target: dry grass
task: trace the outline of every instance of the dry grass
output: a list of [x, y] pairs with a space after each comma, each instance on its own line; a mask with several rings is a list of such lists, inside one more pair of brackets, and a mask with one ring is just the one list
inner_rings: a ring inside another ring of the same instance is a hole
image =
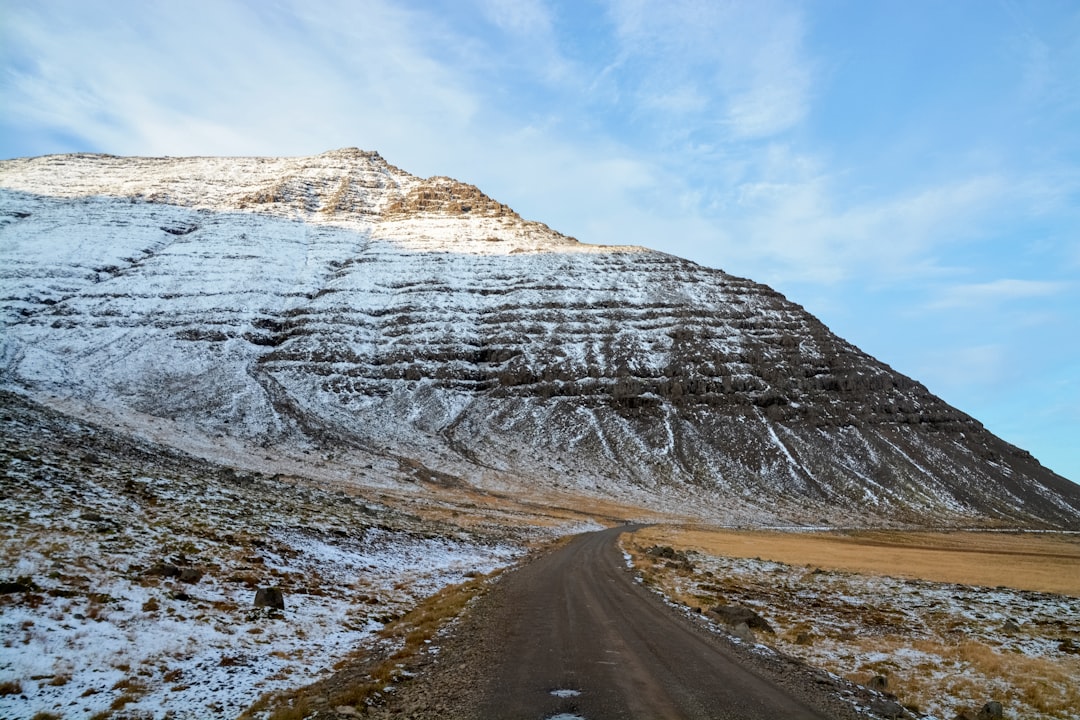
[[[522, 486], [511, 492], [496, 492], [461, 486], [457, 487], [440, 487], [436, 502], [430, 504], [424, 496], [384, 491], [378, 497], [379, 501], [392, 506], [408, 505], [410, 510], [426, 520], [452, 523], [466, 528], [496, 523], [511, 527], [553, 528], [573, 523], [598, 523], [612, 525], [642, 517], [642, 506], [569, 490], [534, 486]], [[686, 521], [683, 516], [649, 510], [648, 515], [661, 522], [677, 523]]]
[[[704, 609], [720, 603], [746, 605], [766, 614], [777, 635], [760, 634], [757, 639], [862, 685], [881, 674], [903, 704], [944, 718], [979, 709], [987, 699], [998, 700], [1017, 717], [1080, 720], [1080, 656], [1054, 647], [1080, 639], [1076, 597], [1080, 597], [1080, 538], [1075, 536], [968, 532], [879, 532], [795, 534], [650, 527], [622, 540], [646, 582], [682, 605]], [[647, 548], [663, 544], [687, 552], [695, 567], [650, 556]], [[1005, 615], [1021, 619], [1017, 630], [1002, 629]]]
[[132, 693], [125, 693], [113, 700], [109, 707], [110, 710], [121, 710], [129, 704], [138, 701], [140, 695]]
[[[1002, 653], [982, 642], [970, 641], [948, 643], [933, 639], [876, 638], [872, 640], [858, 640], [855, 644], [865, 650], [880, 654], [899, 656], [913, 649], [927, 658], [920, 663], [885, 661], [864, 664], [843, 674], [854, 682], [864, 683], [873, 675], [881, 674], [889, 678], [889, 687], [905, 704], [927, 708], [944, 696], [968, 698], [972, 707], [977, 706], [990, 687], [995, 698], [1007, 707], [1026, 705], [1049, 717], [1072, 717], [1080, 705], [1080, 686], [1076, 681], [1080, 674], [1080, 659], [1050, 659], [1014, 653]], [[941, 672], [946, 668], [956, 668], [955, 672]]]
[[[308, 478], [266, 476], [132, 445], [106, 432], [6, 405], [0, 464], [11, 470], [0, 483], [0, 563], [10, 568], [7, 580], [25, 582], [28, 591], [0, 595], [0, 613], [15, 605], [32, 617], [0, 638], [0, 652], [18, 650], [16, 672], [0, 680], [16, 680], [50, 658], [65, 676], [23, 680], [23, 690], [3, 699], [12, 717], [28, 717], [41, 703], [78, 695], [101, 682], [94, 674], [97, 664], [131, 660], [125, 675], [147, 662], [181, 666], [188, 672], [171, 681], [152, 674], [146, 692], [95, 686], [97, 710], [115, 698], [127, 706], [115, 714], [134, 715], [130, 697], [139, 694], [140, 703], [199, 713], [211, 700], [222, 705], [216, 716], [236, 715], [262, 692], [307, 682], [349, 647], [365, 642], [373, 622], [385, 622], [434, 586], [458, 580], [472, 566], [487, 570], [514, 555], [528, 529], [516, 523], [505, 529], [477, 520], [475, 532], [462, 533], [460, 526], [435, 526], [414, 515], [408, 488], [397, 502], [382, 502], [379, 490], [350, 486], [348, 493], [335, 494]], [[253, 608], [244, 589], [279, 584], [296, 604], [279, 616]], [[202, 675], [195, 669], [206, 664], [239, 665], [242, 658], [253, 658], [234, 684], [210, 687], [211, 672]], [[201, 642], [179, 651], [184, 629], [162, 643], [153, 641], [156, 625], [185, 624]], [[412, 548], [444, 545], [453, 551], [439, 551], [419, 569], [410, 568], [407, 554]], [[159, 564], [203, 572], [197, 583], [149, 572]], [[103, 460], [86, 469], [71, 457], [72, 448], [93, 447]], [[118, 629], [127, 642], [106, 648], [94, 648], [94, 634]], [[390, 562], [358, 567], [354, 558], [383, 552]], [[285, 662], [266, 662], [269, 648], [286, 650]], [[355, 591], [377, 597], [372, 605], [353, 602]], [[101, 587], [118, 588], [116, 599], [93, 591]], [[433, 493], [423, 505], [438, 506]], [[194, 690], [177, 698], [181, 688]], [[151, 493], [160, 499], [150, 507]]]
[[714, 555], [763, 559], [795, 565], [810, 565], [826, 569], [991, 587], [1003, 586], [1017, 589], [1057, 593], [1080, 597], [1080, 535], [976, 532], [900, 532], [874, 531], [819, 533], [794, 533], [662, 527], [656, 526], [637, 532], [639, 542], [664, 544]]
[[382, 630], [380, 634], [384, 639], [400, 641], [401, 648], [370, 672], [370, 681], [337, 693], [332, 699], [333, 704], [359, 706], [364, 704], [385, 687], [401, 679], [401, 668], [415, 657], [446, 623], [459, 615], [468, 603], [486, 588], [488, 576], [480, 576], [465, 583], [446, 587], [405, 615]]
[[[484, 592], [490, 579], [500, 573], [496, 572], [489, 575], [478, 575], [469, 581], [444, 588], [404, 615], [388, 624], [379, 634], [380, 638], [393, 644], [397, 649], [372, 667], [366, 667], [362, 680], [334, 688], [328, 694], [322, 682], [300, 689], [266, 695], [242, 714], [239, 720], [250, 720], [255, 717], [265, 716], [270, 720], [299, 720], [310, 715], [323, 707], [333, 708], [347, 706], [361, 709], [378, 702], [383, 689], [410, 676], [404, 669], [415, 662], [420, 653], [435, 637], [439, 630], [461, 613], [471, 600]], [[368, 665], [369, 661], [367, 655], [359, 652], [356, 656], [342, 660], [335, 666], [340, 675], [348, 674], [352, 667]]]

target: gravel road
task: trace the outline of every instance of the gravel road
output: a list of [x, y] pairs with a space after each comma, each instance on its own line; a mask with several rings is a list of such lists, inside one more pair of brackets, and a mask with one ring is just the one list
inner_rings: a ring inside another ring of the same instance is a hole
[[617, 547], [617, 537], [630, 528], [620, 527], [584, 535], [506, 575], [465, 617], [451, 637], [446, 638], [420, 677], [375, 714], [386, 717], [522, 720], [727, 719], [817, 719], [855, 716], [813, 672], [779, 660], [762, 660], [695, 625], [638, 582]]

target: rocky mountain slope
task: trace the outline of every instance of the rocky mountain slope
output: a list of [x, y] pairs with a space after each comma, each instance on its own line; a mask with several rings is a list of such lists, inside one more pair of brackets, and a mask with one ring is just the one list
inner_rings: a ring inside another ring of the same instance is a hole
[[[429, 507], [422, 517], [396, 510], [370, 489], [308, 482], [307, 478], [240, 472], [54, 412], [0, 389], [0, 568], [0, 718], [235, 718], [265, 692], [285, 689], [329, 675], [334, 664], [360, 646], [371, 646], [382, 627], [440, 588], [510, 564], [524, 553], [524, 541], [543, 536], [539, 531], [475, 530], [439, 521]], [[260, 588], [277, 587], [283, 608], [254, 606]]]
[[523, 218], [477, 189], [448, 178], [415, 178], [370, 152], [343, 150], [308, 158], [125, 158], [91, 155], [53, 156], [0, 162], [0, 318], [0, 383], [70, 412], [92, 415], [199, 454], [228, 452], [233, 463], [274, 472], [273, 464], [317, 461], [325, 472], [360, 483], [376, 481], [356, 469], [373, 458], [390, 458], [428, 483], [503, 492], [526, 488], [565, 489], [737, 523], [991, 523], [1080, 528], [1080, 489], [902, 375], [837, 337], [805, 310], [763, 285], [644, 248], [587, 245]]

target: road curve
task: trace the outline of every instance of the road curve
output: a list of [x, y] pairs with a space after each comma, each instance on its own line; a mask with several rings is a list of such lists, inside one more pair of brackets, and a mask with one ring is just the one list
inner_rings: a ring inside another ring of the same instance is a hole
[[557, 717], [591, 720], [663, 719], [820, 720], [827, 717], [739, 664], [722, 642], [695, 628], [664, 606], [655, 595], [635, 580], [617, 547], [616, 539], [629, 528], [620, 527], [579, 536], [563, 547], [504, 577], [495, 591], [501, 597], [486, 619], [483, 633], [492, 633], [477, 676], [482, 678], [475, 717], [505, 720], [540, 720]]

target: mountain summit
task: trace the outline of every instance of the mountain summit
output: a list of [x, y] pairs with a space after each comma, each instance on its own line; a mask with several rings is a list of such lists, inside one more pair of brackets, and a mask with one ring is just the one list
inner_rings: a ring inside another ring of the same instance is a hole
[[271, 470], [304, 468], [353, 483], [411, 483], [495, 493], [561, 492], [605, 498], [734, 523], [987, 524], [1080, 528], [1080, 489], [905, 377], [834, 335], [819, 320], [766, 286], [641, 247], [586, 245], [522, 217], [474, 187], [448, 178], [417, 179], [372, 152], [348, 149], [306, 158], [122, 158], [99, 155], [52, 156], [0, 162], [0, 250], [2, 261], [0, 384], [65, 411], [101, 419], [198, 453], [226, 455], [236, 464]]

